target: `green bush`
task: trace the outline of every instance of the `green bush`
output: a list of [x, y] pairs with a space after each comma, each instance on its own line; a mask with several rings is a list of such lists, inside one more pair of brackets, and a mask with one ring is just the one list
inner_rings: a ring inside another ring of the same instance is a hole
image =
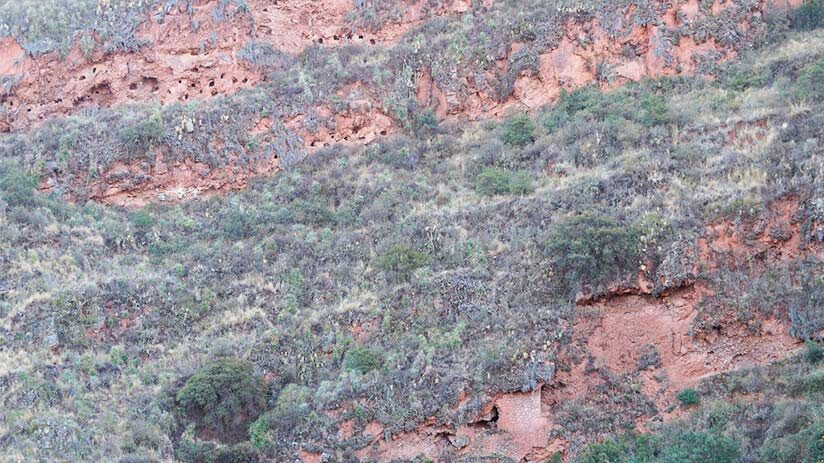
[[676, 398], [681, 402], [682, 406], [687, 407], [699, 404], [701, 400], [700, 394], [696, 390], [689, 388], [684, 389], [677, 394]]
[[132, 125], [121, 129], [120, 134], [121, 141], [131, 154], [144, 154], [153, 147], [161, 142], [165, 133], [164, 126], [159, 113], [155, 113], [151, 117], [143, 119]]
[[153, 216], [149, 211], [145, 209], [141, 209], [130, 214], [131, 221], [137, 229], [142, 230], [148, 230], [155, 224], [155, 220]]
[[259, 457], [254, 447], [249, 442], [244, 442], [230, 447], [226, 447], [219, 449], [216, 453], [214, 460], [215, 463], [255, 463], [259, 462]]
[[583, 284], [592, 285], [594, 290], [611, 282], [626, 274], [634, 274], [637, 268], [638, 258], [638, 232], [635, 227], [622, 225], [612, 218], [588, 213], [566, 219], [555, 225], [545, 246], [545, 253], [550, 258], [554, 273], [562, 277], [571, 289]]
[[0, 163], [0, 196], [10, 207], [20, 206], [29, 207], [34, 205], [36, 200], [35, 191], [38, 187], [38, 181], [36, 177], [14, 167], [5, 166]]
[[382, 352], [376, 349], [369, 348], [360, 346], [356, 346], [346, 352], [343, 363], [344, 368], [365, 374], [371, 371], [379, 369], [384, 365], [384, 357]]
[[510, 117], [504, 124], [503, 129], [502, 141], [508, 145], [517, 146], [522, 146], [531, 143], [535, 140], [535, 125], [529, 117], [525, 114], [521, 114]]
[[506, 194], [510, 192], [511, 182], [511, 174], [507, 171], [502, 169], [486, 167], [477, 175], [475, 189], [480, 193], [486, 195], [495, 195]]
[[644, 97], [641, 103], [641, 111], [642, 115], [640, 121], [645, 127], [649, 127], [666, 123], [669, 121], [669, 108], [666, 100], [662, 95], [649, 94]]
[[647, 462], [654, 461], [653, 458], [655, 451], [653, 444], [649, 436], [626, 436], [613, 440], [607, 440], [603, 442], [591, 444], [585, 449], [577, 460], [578, 463], [598, 463]]
[[475, 189], [480, 193], [486, 195], [494, 195], [513, 194], [524, 195], [532, 193], [534, 190], [533, 180], [527, 171], [520, 171], [513, 173], [502, 169], [491, 167], [486, 167], [476, 176]]
[[740, 452], [737, 444], [729, 438], [719, 434], [708, 432], [688, 432], [678, 432], [673, 438], [666, 439], [662, 447], [660, 456], [654, 461], [664, 463], [704, 463], [708, 462], [721, 463], [733, 463], [738, 461]]
[[820, 463], [824, 462], [824, 422], [820, 422], [813, 430], [813, 437], [810, 442], [808, 453], [808, 461], [811, 463]]
[[[307, 387], [291, 383], [287, 385], [280, 391], [275, 405], [273, 409], [263, 414], [249, 426], [249, 440], [254, 447], [268, 455], [272, 453], [277, 454], [282, 451], [287, 452], [283, 457], [273, 461], [285, 461], [286, 455], [290, 455], [288, 445], [291, 441], [300, 441], [305, 440], [305, 434], [310, 423], [318, 418], [311, 408], [311, 391]], [[278, 448], [282, 443], [287, 443], [287, 448]]]
[[183, 439], [178, 445], [176, 451], [176, 456], [178, 460], [186, 463], [258, 463], [260, 460], [256, 450], [249, 442], [243, 442], [232, 446], [218, 447], [210, 442], [202, 442]]
[[509, 189], [510, 193], [518, 195], [527, 195], [532, 193], [535, 189], [532, 178], [528, 172], [524, 171], [518, 171], [512, 175]]
[[804, 357], [808, 363], [814, 364], [820, 362], [824, 357], [824, 349], [817, 343], [808, 339], [805, 343]]
[[234, 443], [244, 440], [249, 423], [255, 420], [264, 410], [266, 403], [266, 392], [262, 379], [255, 375], [252, 364], [245, 361], [228, 358], [222, 358], [211, 362], [190, 377], [176, 395], [180, 415], [193, 422], [197, 431], [203, 434], [215, 437], [225, 442]]
[[812, 30], [820, 27], [824, 27], [824, 2], [821, 0], [806, 0], [800, 7], [795, 10], [793, 25], [798, 29], [803, 30]]
[[378, 258], [376, 264], [378, 268], [390, 274], [391, 278], [402, 281], [408, 279], [415, 270], [427, 264], [429, 257], [427, 253], [418, 251], [405, 244], [398, 244], [391, 248]]
[[799, 93], [802, 98], [808, 98], [817, 101], [824, 100], [824, 58], [823, 58], [807, 66], [802, 70], [799, 79]]
[[807, 394], [817, 394], [824, 393], [824, 371], [816, 370], [808, 374], [800, 380], [800, 390]]
[[737, 444], [729, 438], [715, 433], [675, 430], [653, 435], [629, 436], [588, 446], [577, 460], [578, 463], [731, 463], [738, 461], [740, 453]]

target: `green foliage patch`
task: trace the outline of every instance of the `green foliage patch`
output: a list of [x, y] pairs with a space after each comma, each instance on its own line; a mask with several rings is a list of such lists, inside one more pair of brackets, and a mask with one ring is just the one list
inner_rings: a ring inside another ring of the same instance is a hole
[[221, 358], [211, 362], [191, 376], [177, 393], [176, 400], [180, 408], [180, 414], [185, 418], [192, 421], [200, 434], [213, 435], [226, 443], [235, 443], [245, 440], [248, 426], [265, 410], [266, 396], [262, 379], [254, 374], [254, 367], [250, 363], [230, 358]]
[[591, 287], [596, 294], [609, 282], [620, 280], [625, 274], [633, 274], [633, 270], [637, 265], [639, 253], [638, 246], [638, 230], [633, 226], [623, 225], [611, 217], [592, 213], [585, 213], [580, 215], [569, 217], [557, 223], [552, 229], [545, 245], [545, 253], [552, 262], [553, 271], [564, 279], [569, 288]]

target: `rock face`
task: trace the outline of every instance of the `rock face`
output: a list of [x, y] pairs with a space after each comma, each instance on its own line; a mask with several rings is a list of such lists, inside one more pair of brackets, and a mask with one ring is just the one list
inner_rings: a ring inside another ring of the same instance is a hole
[[[591, 358], [576, 358], [572, 348], [562, 351], [570, 371], [555, 371], [553, 380], [530, 391], [499, 393], [481, 399], [467, 395], [455, 407], [469, 410], [462, 422], [450, 427], [431, 419], [411, 432], [388, 437], [378, 422], [369, 423], [357, 437], [350, 422], [341, 426], [340, 436], [368, 440], [357, 456], [367, 460], [388, 461], [440, 456], [502, 455], [514, 461], [543, 461], [567, 450], [570, 444], [558, 437], [557, 411], [565, 402], [591, 400], [604, 392], [604, 380], [595, 370], [617, 375], [642, 370], [638, 392], [660, 409], [665, 409], [678, 391], [714, 374], [780, 359], [800, 347], [783, 322], [769, 317], [759, 321], [758, 329], [732, 321], [704, 330], [694, 330], [701, 315], [697, 305], [713, 291], [700, 281], [691, 281], [653, 296], [652, 284], [641, 275], [636, 287], [621, 288], [599, 299], [580, 297], [572, 345], [584, 345]], [[467, 1], [437, 2], [419, 1], [408, 5], [399, 17], [376, 30], [353, 31], [347, 19], [355, 5], [346, 0], [249, 1], [249, 11], [232, 8], [227, 18], [216, 20], [211, 12], [218, 0], [195, 2], [192, 12], [176, 7], [160, 22], [151, 19], [141, 24], [136, 35], [150, 45], [132, 53], [86, 55], [76, 45], [65, 58], [56, 53], [31, 58], [14, 39], [0, 39], [0, 77], [2, 81], [0, 131], [20, 132], [55, 117], [71, 115], [84, 108], [110, 107], [130, 103], [150, 103], [163, 106], [228, 95], [264, 82], [272, 69], [312, 46], [333, 47], [353, 43], [388, 48], [431, 16], [461, 14], [491, 3]], [[689, 29], [700, 18], [727, 17], [734, 3], [688, 1], [675, 1], [662, 8], [659, 17], [642, 24], [632, 19], [635, 6], [630, 4], [607, 24], [593, 15], [570, 15], [550, 48], [533, 50], [523, 43], [513, 43], [480, 80], [458, 73], [453, 87], [438, 82], [432, 62], [414, 69], [409, 93], [419, 108], [428, 109], [440, 121], [502, 117], [512, 110], [534, 110], [556, 101], [562, 93], [593, 84], [605, 90], [649, 77], [704, 74], [711, 64], [735, 58], [741, 42], [669, 33], [676, 28]], [[141, 207], [156, 201], [178, 201], [245, 188], [254, 176], [276, 174], [286, 162], [276, 154], [251, 158], [233, 155], [218, 166], [192, 159], [169, 160], [163, 148], [155, 148], [152, 162], [115, 161], [95, 178], [84, 177], [86, 198], [110, 205]], [[365, 80], [343, 83], [330, 91], [330, 100], [286, 117], [261, 115], [250, 122], [252, 136], [261, 143], [280, 142], [308, 153], [337, 144], [366, 145], [399, 129], [401, 125], [384, 104], [381, 93]], [[790, 220], [799, 206], [792, 199], [772, 204], [760, 233], [746, 243], [731, 222], [713, 223], [697, 245], [696, 268], [714, 270], [722, 259], [742, 261], [755, 254], [767, 256], [765, 266], [799, 257], [802, 230]], [[745, 34], [771, 9], [797, 6], [801, 0], [783, 0], [774, 2], [751, 2], [733, 32]], [[720, 128], [730, 144], [750, 144], [764, 135], [764, 124], [757, 122]], [[502, 96], [489, 83], [504, 75], [511, 77], [511, 91]], [[56, 174], [43, 180], [42, 190], [57, 190], [62, 187]], [[522, 69], [515, 66], [518, 57], [534, 53], [535, 61]], [[323, 461], [321, 455], [300, 450], [303, 461]], [[180, 132], [194, 132], [196, 122], [185, 118]], [[250, 48], [257, 44], [268, 45], [266, 59]], [[277, 139], [280, 126], [296, 137]], [[807, 251], [824, 257], [820, 243]], [[649, 417], [640, 412], [636, 418], [641, 428]], [[780, 230], [783, 242], [770, 237], [773, 230]], [[471, 400], [481, 400], [478, 407], [470, 408]]]
[[[57, 52], [30, 58], [13, 39], [3, 39], [0, 56], [0, 77], [15, 82], [2, 96], [5, 130], [20, 130], [55, 116], [69, 114], [84, 106], [109, 106], [138, 102], [164, 105], [225, 95], [256, 85], [264, 79], [267, 71], [256, 62], [254, 46], [263, 44], [285, 55], [296, 55], [312, 44], [332, 47], [353, 43], [387, 46], [425, 19], [440, 14], [461, 14], [472, 6], [466, 1], [445, 2], [438, 8], [423, 8], [423, 1], [412, 4], [399, 19], [376, 31], [353, 33], [345, 18], [355, 6], [344, 0], [267, 2], [251, 1], [247, 12], [230, 5], [226, 17], [216, 21], [212, 13], [216, 0], [195, 3], [191, 12], [182, 5], [171, 10], [159, 23], [153, 15], [139, 26], [136, 35], [146, 45], [137, 52], [85, 55], [78, 44], [64, 58]], [[712, 36], [699, 43], [693, 37], [683, 36], [676, 40], [665, 31], [688, 26], [700, 16], [723, 15], [733, 2], [717, 3], [708, 11], [702, 10], [697, 0], [673, 3], [665, 12], [660, 24], [631, 25], [632, 5], [624, 10], [624, 17], [612, 18], [623, 32], [615, 36], [615, 24], [606, 27], [596, 19], [569, 18], [558, 43], [553, 49], [540, 53], [537, 69], [522, 70], [515, 78], [513, 95], [501, 102], [484, 87], [459, 94], [434, 84], [428, 68], [418, 75], [418, 103], [433, 110], [439, 117], [453, 116], [474, 118], [500, 115], [514, 105], [529, 109], [553, 102], [561, 92], [594, 83], [607, 88], [646, 77], [695, 74], [703, 61], [724, 61], [735, 56], [735, 44], [720, 44]], [[800, 0], [762, 2], [747, 15], [753, 20], [773, 9], [796, 5]], [[510, 58], [523, 47], [515, 42], [509, 52]], [[266, 65], [277, 67], [270, 55]], [[743, 22], [738, 29], [746, 31], [748, 23]], [[498, 64], [505, 69], [509, 64], [504, 60]]]
[[284, 57], [297, 55], [311, 45], [332, 47], [353, 44], [384, 45], [391, 44], [407, 31], [430, 16], [462, 11], [469, 7], [466, 1], [447, 2], [436, 8], [424, 8], [425, 1], [416, 2], [398, 20], [377, 31], [353, 33], [346, 16], [354, 9], [353, 2], [345, 0], [297, 0], [274, 2], [259, 0], [248, 1], [248, 11], [230, 3], [223, 18], [215, 19], [213, 12], [219, 0], [195, 1], [191, 11], [182, 3], [163, 15], [162, 23], [153, 11], [135, 33], [139, 41], [147, 44], [134, 53], [105, 53], [100, 49], [90, 55], [83, 52], [79, 44], [74, 46], [65, 58], [56, 51], [37, 57], [28, 56], [13, 38], [4, 38], [0, 44], [0, 78], [15, 80], [12, 89], [2, 95], [4, 131], [25, 129], [56, 116], [71, 114], [84, 107], [108, 107], [128, 103], [153, 103], [162, 105], [206, 99], [219, 95], [227, 95], [260, 83], [271, 69], [278, 67], [278, 53]]
[[[480, 399], [464, 396], [456, 406], [457, 410], [474, 410], [463, 423], [456, 426], [438, 425], [433, 419], [414, 431], [385, 439], [378, 433], [369, 434], [372, 444], [359, 452], [359, 458], [380, 461], [397, 461], [423, 455], [438, 462], [442, 456], [503, 455], [512, 461], [544, 462], [556, 454], [565, 455], [572, 444], [558, 437], [561, 427], [557, 420], [568, 403], [598, 404], [601, 397], [611, 394], [607, 376], [640, 372], [639, 394], [661, 411], [664, 420], [673, 420], [684, 412], [672, 407], [676, 393], [714, 375], [779, 360], [800, 349], [803, 343], [789, 335], [785, 322], [770, 318], [759, 320], [757, 331], [739, 322], [732, 315], [720, 326], [707, 331], [695, 330], [700, 300], [713, 292], [701, 281], [688, 283], [655, 297], [643, 286], [618, 290], [595, 301], [583, 299], [578, 303], [574, 337], [562, 354], [561, 362], [573, 366], [569, 371], [556, 370], [550, 383], [540, 384], [528, 392], [502, 393], [483, 399], [480, 409], [471, 406]], [[791, 220], [799, 208], [795, 198], [774, 202], [752, 229], [742, 230], [727, 221], [709, 224], [705, 238], [699, 239], [696, 267], [715, 268], [721, 260], [745, 261], [752, 255], [764, 255], [763, 270], [798, 257], [803, 231]], [[585, 345], [590, 358], [575, 360], [570, 353], [577, 344]], [[804, 250], [809, 255], [824, 256], [824, 245], [817, 242]], [[644, 429], [650, 417], [640, 410], [634, 418], [639, 429]], [[786, 232], [781, 240], [771, 239], [769, 230], [784, 227]]]
[[[230, 1], [225, 14], [218, 18], [213, 12], [219, 0], [193, 2], [190, 10], [181, 4], [161, 17], [154, 12], [137, 28], [136, 37], [146, 45], [132, 53], [83, 53], [78, 43], [64, 58], [56, 52], [32, 58], [12, 39], [3, 39], [0, 68], [3, 85], [0, 131], [18, 131], [38, 126], [51, 118], [75, 113], [85, 108], [111, 107], [131, 103], [147, 103], [162, 106], [226, 96], [260, 84], [308, 47], [341, 47], [352, 44], [390, 52], [403, 35], [437, 15], [481, 17], [494, 5], [489, 1], [472, 3], [465, 0], [438, 2], [421, 0], [395, 8], [394, 16], [374, 27], [355, 24], [357, 9], [371, 5], [340, 0], [263, 2], [259, 0], [249, 1], [247, 10]], [[562, 92], [593, 84], [607, 89], [648, 77], [711, 73], [712, 65], [732, 58], [756, 38], [766, 13], [798, 4], [800, 0], [769, 1], [752, 3], [716, 2], [709, 6], [692, 0], [651, 7], [654, 17], [639, 16], [637, 5], [610, 6], [609, 14], [560, 11], [557, 35], [530, 44], [513, 42], [480, 77], [458, 68], [450, 84], [443, 83], [443, 69], [433, 72], [438, 62], [420, 62], [412, 65], [410, 96], [420, 110], [430, 110], [437, 119], [451, 121], [501, 117], [514, 110], [533, 110], [556, 101]], [[310, 106], [292, 108], [275, 118], [263, 113], [255, 121], [251, 136], [277, 126], [300, 138], [305, 154], [336, 143], [367, 144], [403, 125], [387, 102], [396, 96], [396, 88], [375, 88], [376, 80], [364, 77], [360, 82], [342, 82]], [[82, 188], [77, 184], [61, 189], [86, 191], [80, 198], [133, 206], [159, 200], [178, 200], [244, 187], [251, 176], [273, 173], [281, 167], [278, 159], [264, 155], [265, 161], [234, 163], [230, 176], [195, 167], [200, 161], [194, 158], [165, 167], [118, 164], [104, 167], [94, 180], [81, 177]], [[60, 188], [60, 178], [46, 179], [43, 189]], [[421, 47], [413, 33], [403, 46]], [[230, 153], [225, 156], [245, 158], [244, 153]]]

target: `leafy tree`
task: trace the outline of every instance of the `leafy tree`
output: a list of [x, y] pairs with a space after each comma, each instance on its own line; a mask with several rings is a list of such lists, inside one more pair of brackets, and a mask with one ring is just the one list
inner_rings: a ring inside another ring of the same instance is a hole
[[625, 436], [618, 439], [590, 445], [582, 453], [576, 462], [581, 463], [731, 463], [738, 461], [739, 456], [738, 445], [730, 439], [722, 435], [716, 433], [675, 430], [653, 435]]
[[120, 130], [120, 137], [123, 144], [132, 154], [139, 154], [144, 153], [162, 141], [165, 131], [163, 122], [158, 111], [150, 117], [143, 119], [133, 125], [128, 126]]
[[818, 343], [808, 340], [805, 343], [804, 357], [809, 363], [814, 364], [820, 362], [824, 357], [824, 349]]
[[821, 0], [806, 0], [795, 12], [795, 19], [794, 23], [795, 27], [801, 30], [812, 30], [820, 27], [824, 27], [824, 2]]
[[266, 394], [263, 380], [254, 374], [253, 366], [245, 361], [229, 358], [222, 358], [211, 362], [190, 377], [178, 392], [176, 398], [181, 416], [193, 422], [197, 431], [203, 434], [216, 437], [224, 442], [235, 443], [244, 440], [249, 424], [263, 412], [266, 404]]
[[642, 113], [641, 122], [644, 126], [649, 127], [665, 123], [669, 121], [669, 109], [666, 100], [663, 96], [653, 94], [649, 94], [643, 98], [641, 105]]
[[525, 195], [534, 191], [534, 187], [531, 176], [525, 171], [519, 171], [514, 174], [508, 171], [498, 168], [488, 167], [482, 170], [477, 176], [475, 184], [475, 189], [480, 193], [486, 195], [497, 195], [510, 194]]
[[509, 172], [498, 168], [486, 167], [478, 175], [476, 179], [476, 189], [479, 193], [487, 195], [498, 195], [510, 193], [511, 179]]
[[813, 99], [817, 101], [824, 100], [824, 58], [823, 58], [805, 67], [802, 71], [799, 79], [800, 87], [800, 96], [807, 98]]

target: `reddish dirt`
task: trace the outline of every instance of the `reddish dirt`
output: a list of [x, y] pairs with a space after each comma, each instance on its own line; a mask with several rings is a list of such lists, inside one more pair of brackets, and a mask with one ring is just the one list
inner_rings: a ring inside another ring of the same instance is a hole
[[[425, 0], [411, 5], [406, 16], [378, 31], [353, 33], [346, 17], [354, 7], [352, 0], [287, 0], [276, 2], [249, 0], [249, 13], [228, 9], [227, 19], [216, 21], [212, 13], [219, 0], [202, 0], [195, 3], [191, 16], [184, 4], [171, 10], [160, 25], [155, 18], [156, 11], [137, 28], [137, 38], [150, 44], [133, 53], [104, 54], [101, 49], [89, 57], [76, 44], [64, 58], [57, 51], [38, 57], [29, 57], [13, 39], [0, 39], [0, 77], [14, 76], [19, 79], [9, 95], [0, 95], [4, 111], [0, 113], [0, 131], [24, 130], [52, 117], [71, 114], [86, 106], [107, 107], [130, 103], [151, 103], [163, 105], [230, 94], [255, 85], [265, 79], [266, 72], [241, 59], [239, 54], [250, 41], [266, 43], [283, 52], [295, 55], [313, 44], [333, 46], [359, 42], [382, 46], [391, 43], [428, 17], [462, 11], [469, 7], [465, 0], [444, 1], [438, 8], [424, 8]], [[191, 26], [199, 23], [197, 31]]]
[[[250, 162], [241, 162], [236, 156], [217, 169], [206, 164], [189, 159], [172, 163], [165, 162], [162, 150], [158, 149], [155, 161], [151, 163], [144, 161], [130, 163], [116, 162], [98, 178], [92, 179], [86, 177], [82, 190], [85, 196], [73, 198], [77, 200], [92, 200], [103, 204], [137, 208], [156, 202], [177, 202], [245, 189], [251, 179], [258, 176], [271, 175], [281, 170], [281, 160], [276, 157], [262, 157]], [[352, 145], [367, 144], [396, 130], [392, 120], [375, 109], [377, 98], [371, 95], [362, 86], [356, 85], [339, 90], [338, 95], [341, 101], [347, 102], [346, 107], [334, 113], [326, 107], [320, 107], [314, 114], [321, 122], [310, 131], [303, 126], [303, 116], [298, 116], [285, 122], [285, 126], [298, 135], [303, 143], [301, 149], [308, 153], [335, 144]], [[270, 130], [274, 124], [270, 117], [262, 117], [255, 125], [252, 134], [257, 136], [262, 145], [274, 140]], [[48, 192], [60, 187], [59, 178], [49, 177], [42, 182], [41, 191]]]
[[[238, 51], [251, 39], [267, 42], [292, 54], [313, 43], [333, 46], [355, 39], [386, 46], [429, 16], [465, 11], [471, 4], [463, 0], [440, 2], [434, 7], [424, 0], [411, 4], [403, 17], [373, 33], [347, 33], [347, 18], [352, 2], [340, 0], [309, 1], [299, 0], [275, 2], [251, 1], [249, 13], [239, 13], [230, 20], [215, 22], [210, 15], [217, 0], [197, 2], [193, 17], [177, 8], [160, 24], [153, 20], [140, 25], [138, 36], [151, 41], [153, 45], [133, 54], [96, 55], [87, 60], [76, 46], [64, 61], [55, 53], [35, 59], [21, 56], [21, 49], [8, 40], [0, 57], [0, 69], [7, 75], [18, 75], [22, 77], [10, 94], [2, 97], [5, 113], [0, 129], [16, 130], [84, 106], [108, 106], [131, 102], [152, 102], [163, 104], [228, 94], [263, 81], [263, 72], [238, 60]], [[557, 47], [539, 56], [538, 71], [525, 71], [515, 80], [513, 96], [500, 102], [493, 88], [476, 88], [462, 77], [456, 90], [439, 88], [426, 68], [419, 73], [416, 94], [419, 105], [429, 109], [441, 120], [500, 118], [515, 109], [532, 110], [555, 101], [563, 90], [571, 90], [594, 83], [609, 88], [648, 77], [695, 73], [699, 59], [726, 60], [735, 57], [735, 50], [723, 47], [711, 39], [699, 44], [686, 37], [674, 44], [669, 62], [655, 51], [659, 36], [659, 26], [634, 26], [626, 35], [612, 38], [596, 20], [581, 21], [571, 17]], [[243, 166], [248, 172], [240, 174], [234, 166], [226, 172], [192, 175], [193, 170], [202, 171], [201, 167], [183, 162], [178, 179], [173, 172], [156, 179], [142, 167], [117, 165], [95, 182], [89, 182], [91, 194], [85, 198], [117, 205], [135, 206], [162, 199], [175, 201], [243, 188], [250, 177], [277, 172], [277, 164], [267, 163]], [[303, 139], [307, 153], [336, 143], [367, 144], [395, 130], [396, 124], [383, 110], [382, 99], [359, 83], [337, 90], [337, 97], [346, 103], [343, 108], [315, 107], [312, 115], [323, 122], [318, 126], [304, 127], [305, 113], [280, 121]], [[699, 8], [697, 0], [675, 3], [665, 15], [665, 23], [671, 26], [706, 13]], [[730, 144], [742, 144], [765, 137], [765, 126], [742, 125], [729, 128]], [[598, 67], [611, 70], [611, 80], [596, 76]], [[139, 183], [122, 175], [124, 170], [141, 174]], [[753, 15], [778, 7], [773, 3], [763, 3]], [[499, 61], [497, 73], [506, 74], [508, 59]], [[259, 122], [259, 130], [266, 130], [275, 122], [264, 119]], [[197, 33], [191, 30], [192, 18], [202, 23]], [[525, 46], [515, 43], [508, 52], [510, 56]], [[633, 6], [627, 7], [623, 21], [629, 21]], [[492, 82], [498, 78], [489, 70], [486, 80]], [[208, 41], [214, 31], [217, 41]]]
[[516, 461], [543, 461], [561, 446], [556, 443], [549, 445], [547, 435], [553, 424], [541, 406], [541, 388], [528, 393], [500, 394], [491, 399], [472, 422], [464, 424], [455, 429], [444, 426], [438, 426], [431, 422], [425, 424], [417, 431], [394, 436], [388, 441], [384, 440], [379, 433], [368, 433], [374, 437], [373, 444], [359, 451], [357, 456], [362, 459], [382, 461], [410, 460], [421, 454], [440, 462], [439, 456], [446, 453], [462, 456], [475, 455], [504, 455]]
[[[228, 160], [226, 164], [218, 168], [211, 168], [208, 164], [187, 160], [168, 165], [159, 152], [156, 161], [152, 164], [146, 162], [131, 164], [117, 162], [99, 179], [89, 181], [86, 186], [89, 199], [103, 204], [137, 208], [156, 202], [177, 202], [246, 188], [250, 180], [256, 176], [272, 174], [281, 170], [280, 163], [277, 157], [242, 163], [237, 158]], [[51, 181], [47, 180], [41, 187], [41, 191], [50, 191], [57, 186]]]
[[[698, 315], [697, 306], [702, 298], [713, 293], [701, 279], [667, 291], [659, 297], [652, 296], [646, 284], [632, 288], [616, 288], [616, 292], [596, 300], [584, 299], [580, 301], [571, 345], [584, 346], [585, 357], [567, 355], [562, 348], [561, 361], [569, 364], [569, 370], [557, 369], [553, 381], [527, 393], [496, 394], [489, 399], [473, 419], [457, 427], [439, 426], [431, 419], [412, 432], [393, 436], [385, 441], [380, 424], [372, 423], [362, 435], [371, 437], [371, 444], [358, 453], [359, 458], [381, 461], [407, 460], [422, 455], [439, 462], [443, 455], [461, 456], [502, 455], [519, 462], [543, 462], [557, 452], [566, 455], [571, 445], [556, 436], [560, 428], [552, 421], [561, 406], [572, 401], [586, 401], [610, 393], [603, 374], [626, 375], [638, 372], [641, 394], [658, 409], [658, 417], [643, 415], [637, 418], [637, 426], [643, 430], [653, 418], [671, 420], [681, 415], [684, 409], [675, 407], [675, 393], [714, 375], [750, 366], [761, 365], [784, 358], [799, 349], [802, 344], [788, 334], [788, 326], [784, 320], [764, 319], [757, 332], [731, 318], [720, 327], [709, 332], [695, 332], [693, 323]], [[719, 265], [748, 261], [755, 255], [765, 255], [765, 266], [811, 254], [824, 258], [824, 244], [803, 246], [800, 228], [793, 220], [798, 210], [798, 199], [791, 197], [772, 202], [761, 216], [738, 226], [728, 221], [720, 221], [707, 226], [706, 236], [697, 242], [699, 267], [716, 270]], [[639, 358], [652, 349], [658, 354], [658, 363], [639, 371]], [[456, 411], [471, 400], [465, 394], [456, 406]], [[341, 431], [351, 437], [351, 426], [345, 424]]]
[[[661, 31], [660, 26], [635, 26], [624, 36], [612, 37], [597, 20], [581, 22], [574, 18], [568, 20], [559, 45], [550, 51], [540, 55], [538, 73], [527, 69], [515, 80], [513, 97], [499, 102], [492, 93], [483, 89], [470, 90], [464, 94], [435, 88], [428, 71], [422, 73], [418, 87], [418, 102], [442, 117], [477, 119], [491, 117], [501, 117], [514, 110], [533, 110], [556, 101], [563, 90], [570, 91], [595, 83], [603, 89], [609, 89], [648, 77], [672, 75], [694, 75], [700, 59], [710, 59], [714, 62], [724, 62], [737, 56], [733, 49], [724, 47], [711, 38], [699, 44], [689, 37], [682, 37], [672, 48], [670, 61], [656, 51]], [[688, 21], [700, 14], [697, 0], [674, 2], [664, 18], [668, 26], [677, 26], [681, 17]], [[597, 75], [599, 67], [611, 71], [611, 78], [605, 79]], [[631, 22], [632, 7], [626, 9], [624, 21]], [[519, 44], [513, 44], [509, 56], [523, 47]], [[486, 80], [494, 81], [495, 75], [487, 72]], [[712, 12], [717, 16], [723, 9], [713, 7]], [[761, 8], [770, 9], [776, 6], [764, 4]], [[633, 50], [634, 56], [627, 56], [627, 50]], [[505, 69], [506, 61], [499, 65]]]
[[649, 348], [659, 355], [660, 366], [642, 373], [645, 395], [656, 403], [661, 410], [670, 402], [674, 393], [686, 387], [695, 386], [700, 380], [712, 375], [745, 367], [768, 363], [786, 357], [802, 344], [788, 334], [788, 327], [778, 320], [763, 320], [761, 332], [753, 333], [747, 327], [733, 321], [712, 333], [693, 335], [693, 323], [698, 314], [696, 306], [703, 296], [711, 293], [700, 284], [675, 291], [662, 299], [649, 296], [620, 296], [594, 304], [591, 308], [601, 314], [576, 324], [576, 335], [587, 339], [587, 349], [596, 368], [604, 368], [616, 373], [637, 372], [642, 353]]
[[[36, 58], [25, 57], [15, 70], [1, 75], [17, 74], [22, 77], [10, 95], [2, 98], [8, 126], [13, 130], [23, 129], [51, 117], [68, 114], [87, 106], [105, 107], [132, 102], [165, 104], [207, 98], [220, 94], [230, 94], [242, 87], [254, 85], [262, 79], [259, 72], [242, 64], [237, 57], [237, 51], [246, 44], [250, 31], [249, 18], [239, 13], [230, 20], [214, 22], [211, 12], [217, 1], [197, 2], [192, 18], [182, 7], [173, 9], [165, 18], [162, 25], [153, 19], [145, 21], [138, 27], [137, 37], [152, 44], [134, 53], [118, 53], [105, 55], [99, 50], [92, 56], [86, 56], [77, 44], [64, 59], [56, 51]], [[196, 32], [192, 31], [191, 21], [199, 21], [203, 26]], [[0, 69], [5, 69], [4, 60], [0, 60]]]

